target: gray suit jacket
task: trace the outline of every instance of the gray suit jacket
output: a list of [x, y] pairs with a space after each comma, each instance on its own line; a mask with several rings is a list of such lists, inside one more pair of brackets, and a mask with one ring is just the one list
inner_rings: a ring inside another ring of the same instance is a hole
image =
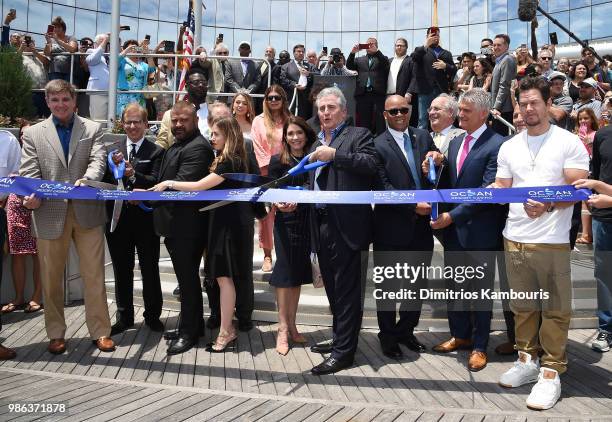
[[[24, 134], [20, 172], [20, 176], [75, 184], [77, 179], [101, 180], [104, 175], [106, 167], [106, 153], [101, 140], [102, 130], [99, 124], [75, 115], [67, 164], [55, 126], [51, 117], [25, 130]], [[33, 211], [32, 228], [35, 236], [42, 239], [51, 240], [59, 238], [63, 232], [68, 204], [67, 200], [43, 200], [41, 207]], [[103, 201], [94, 201], [72, 200], [76, 221], [84, 228], [91, 228], [105, 224], [106, 216]]]
[[511, 91], [511, 81], [517, 77], [517, 66], [516, 61], [512, 55], [508, 54], [501, 60], [501, 62], [495, 65], [492, 76], [491, 89], [491, 108], [503, 112], [513, 112], [513, 107], [511, 97], [513, 94]]
[[254, 93], [259, 87], [261, 80], [261, 74], [253, 61], [249, 59], [249, 61], [246, 74], [244, 74], [242, 64], [240, 60], [229, 60], [226, 62], [225, 73], [225, 77], [226, 83], [230, 92], [238, 92], [242, 89], [246, 89], [248, 93]]
[[[446, 156], [451, 140], [458, 136], [462, 135], [465, 131], [462, 129], [452, 126], [447, 134], [440, 144], [435, 144], [442, 154]], [[433, 139], [435, 135], [435, 132], [431, 132], [430, 134]]]

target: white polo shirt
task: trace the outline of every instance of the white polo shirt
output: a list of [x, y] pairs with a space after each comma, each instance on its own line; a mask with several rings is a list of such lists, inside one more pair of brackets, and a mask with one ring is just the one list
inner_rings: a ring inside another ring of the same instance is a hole
[[[526, 131], [521, 132], [501, 145], [498, 156], [497, 178], [513, 179], [512, 187], [554, 186], [567, 184], [564, 175], [564, 169], [572, 169], [589, 170], [589, 159], [586, 149], [577, 136], [557, 126], [552, 125], [548, 132], [538, 137], [528, 136]], [[503, 233], [504, 237], [512, 241], [523, 243], [547, 243], [558, 244], [569, 243], [569, 235], [573, 207], [557, 209], [550, 213], [546, 212], [536, 219], [532, 219], [527, 216], [522, 203], [510, 204], [509, 215]], [[532, 160], [535, 156], [535, 164], [532, 168]]]

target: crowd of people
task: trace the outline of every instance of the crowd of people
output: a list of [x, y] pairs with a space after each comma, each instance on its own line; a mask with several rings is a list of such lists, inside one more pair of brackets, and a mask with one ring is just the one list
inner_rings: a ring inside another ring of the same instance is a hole
[[[165, 334], [171, 340], [167, 354], [180, 354], [196, 346], [206, 327], [220, 331], [207, 350], [223, 353], [237, 337], [234, 316], [239, 330], [252, 330], [254, 219], [258, 220], [260, 247], [264, 252], [263, 271], [272, 272], [270, 283], [276, 290], [279, 319], [276, 350], [285, 356], [292, 343], [306, 343], [295, 324], [301, 285], [312, 282], [311, 252], [315, 251], [333, 318], [333, 338], [311, 346], [312, 351], [330, 355], [311, 370], [321, 376], [352, 366], [362, 320], [367, 264], [362, 252], [416, 252], [414, 265], [431, 263], [435, 236], [444, 245], [446, 265], [453, 267], [485, 265], [484, 282], [493, 282], [497, 260], [502, 288], [523, 292], [545, 289], [552, 298], [536, 305], [510, 299], [503, 304], [509, 340], [495, 349], [498, 354], [519, 354], [516, 362], [498, 381], [508, 388], [536, 382], [526, 402], [531, 409], [552, 408], [561, 393], [560, 375], [567, 370], [566, 348], [571, 316], [571, 281], [570, 254], [575, 242], [595, 244], [595, 277], [597, 281], [599, 330], [591, 348], [605, 353], [612, 344], [611, 271], [605, 253], [611, 249], [612, 163], [610, 116], [612, 109], [609, 57], [599, 62], [589, 47], [582, 50], [581, 61], [555, 57], [555, 45], [520, 47], [511, 54], [508, 34], [482, 40], [480, 55], [465, 51], [456, 63], [453, 54], [442, 47], [439, 28], [431, 27], [413, 51], [403, 37], [396, 40], [392, 59], [383, 55], [374, 37], [354, 46], [346, 58], [338, 47], [318, 54], [300, 44], [278, 55], [270, 45], [261, 64], [253, 62], [249, 42], [239, 43], [240, 60], [211, 59], [201, 45], [185, 79], [186, 98], [150, 113], [146, 94], [119, 92], [116, 110], [127, 137], [111, 147], [102, 144], [102, 126], [82, 116], [88, 110], [80, 108], [65, 53], [80, 49], [58, 16], [42, 53], [18, 35], [9, 38], [15, 48], [35, 54], [23, 56], [28, 73], [41, 77], [34, 86], [45, 86], [44, 103], [51, 116], [23, 130], [22, 145], [10, 136], [2, 147], [8, 164], [3, 173], [86, 185], [91, 180], [115, 183], [106, 160], [126, 163], [124, 182], [127, 189], [194, 191], [241, 187], [225, 173], [249, 173], [278, 179], [310, 152], [310, 160], [330, 163], [287, 183], [317, 191], [424, 190], [440, 187], [458, 189], [574, 185], [595, 190], [586, 203], [528, 201], [523, 204], [442, 204], [436, 219], [429, 203], [394, 205], [351, 205], [275, 203], [269, 212], [261, 204], [235, 203], [207, 212], [199, 211], [206, 203], [154, 201], [152, 214], [133, 203], [125, 203], [117, 228], [111, 232], [112, 207], [99, 202], [42, 200], [34, 195], [8, 198], [9, 234], [17, 238], [16, 254], [39, 255], [40, 278], [29, 306], [39, 305], [41, 289], [50, 353], [66, 351], [62, 272], [71, 238], [79, 255], [89, 333], [100, 351], [114, 350], [113, 336], [134, 326], [133, 286], [135, 250], [142, 273], [145, 323], [152, 331], [164, 331], [160, 319], [162, 300], [158, 266], [160, 237], [164, 238], [178, 282], [181, 312], [177, 330]], [[449, 339], [432, 347], [438, 354], [469, 348], [468, 370], [477, 372], [487, 366], [491, 310], [460, 307], [448, 300]], [[419, 354], [427, 349], [414, 332], [420, 317], [421, 301], [396, 311], [377, 307], [381, 352], [394, 359], [404, 356], [400, 344]], [[178, 72], [169, 58], [163, 67], [151, 57], [144, 61], [128, 54], [149, 51], [149, 41], [126, 40], [121, 53], [118, 84], [120, 91], [140, 90], [149, 84], [174, 84], [166, 76]], [[89, 117], [96, 119], [106, 111], [104, 87], [108, 82], [107, 34], [80, 41], [85, 57], [74, 65], [89, 68], [88, 87], [101, 91], [89, 95]], [[314, 87], [314, 74], [355, 77], [355, 117], [348, 115], [346, 97], [338, 87]], [[116, 287], [117, 320], [111, 325], [106, 298], [103, 266], [105, 236], [112, 256]], [[211, 56], [228, 56], [229, 48], [218, 38]], [[148, 121], [162, 120], [155, 140], [147, 137]], [[430, 158], [441, 173], [439, 182], [428, 179]], [[204, 322], [203, 285], [210, 305], [210, 317]], [[14, 280], [17, 290], [23, 290], [23, 269]], [[29, 214], [32, 209], [31, 235], [22, 227]], [[18, 291], [11, 310], [23, 304], [23, 294]], [[0, 358], [14, 358], [12, 350], [1, 348]], [[204, 257], [206, 275], [202, 283], [199, 268]], [[466, 287], [449, 282], [450, 290]], [[11, 220], [22, 228], [11, 231]], [[504, 121], [514, 123], [515, 134]]]

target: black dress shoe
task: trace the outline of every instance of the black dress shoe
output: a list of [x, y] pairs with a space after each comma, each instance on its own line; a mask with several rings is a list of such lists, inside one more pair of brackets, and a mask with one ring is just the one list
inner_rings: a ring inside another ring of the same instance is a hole
[[333, 345], [333, 341], [334, 340], [330, 339], [317, 343], [310, 348], [311, 352], [316, 353], [329, 353], [332, 351]]
[[180, 298], [180, 288], [177, 284], [177, 286], [173, 291], [172, 295], [177, 298]]
[[164, 330], [164, 326], [162, 322], [158, 319], [153, 319], [151, 320], [146, 320], [145, 323], [149, 328], [152, 331], [157, 332], [161, 332]]
[[420, 353], [426, 351], [426, 346], [418, 341], [415, 336], [411, 336], [409, 337], [405, 337], [398, 339], [398, 343], [402, 344], [409, 348], [411, 350], [415, 352]]
[[316, 375], [320, 375], [331, 374], [350, 367], [353, 363], [353, 359], [338, 359], [331, 357], [329, 357], [320, 364], [316, 366], [311, 369], [312, 374]]
[[110, 335], [112, 336], [123, 332], [132, 327], [133, 327], [133, 322], [131, 323], [125, 322], [120, 320], [111, 326], [111, 331]]
[[[169, 330], [164, 332], [163, 336], [165, 340], [174, 340], [179, 338], [180, 336], [179, 329], [172, 329], [174, 330]], [[204, 337], [205, 335], [204, 327], [205, 326], [201, 325], [198, 332], [198, 336], [200, 337]]]
[[216, 315], [211, 315], [206, 322], [206, 327], [210, 329], [215, 329], [220, 327], [220, 317]]
[[381, 347], [382, 351], [385, 356], [393, 359], [397, 359], [402, 358], [403, 354], [397, 342], [388, 340], [381, 340]]
[[247, 332], [253, 329], [254, 325], [251, 319], [250, 318], [248, 319], [239, 319], [238, 322], [238, 329], [243, 332]]
[[180, 335], [177, 339], [173, 341], [167, 350], [167, 355], [171, 355], [180, 354], [190, 350], [193, 346], [197, 345], [197, 339], [192, 339], [194, 338], [184, 335]]

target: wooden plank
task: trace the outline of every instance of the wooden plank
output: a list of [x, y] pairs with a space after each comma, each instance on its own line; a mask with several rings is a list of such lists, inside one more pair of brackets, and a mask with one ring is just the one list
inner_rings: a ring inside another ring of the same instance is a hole
[[484, 422], [504, 422], [506, 416], [497, 414], [498, 415], [492, 414], [488, 414], [490, 415], [486, 415], [484, 419]]
[[403, 413], [398, 416], [394, 422], [414, 422], [418, 420], [419, 418], [423, 413], [424, 412], [418, 411], [404, 411]]
[[472, 414], [465, 414], [461, 420], [463, 422], [481, 422], [483, 421], [485, 416], [484, 415]]
[[14, 367], [22, 360], [21, 354], [25, 357], [35, 348], [38, 342], [34, 343], [32, 339], [40, 337], [45, 334], [45, 328], [44, 319], [41, 315], [31, 316], [31, 322], [20, 329], [17, 335], [12, 335], [10, 340], [5, 340], [3, 343], [4, 346], [14, 349], [18, 352], [17, 358], [12, 360], [0, 361], [3, 367]]
[[355, 407], [344, 407], [342, 410], [334, 414], [328, 421], [331, 422], [337, 422], [356, 421], [356, 419], [352, 419], [363, 409]]
[[363, 408], [354, 418], [354, 420], [360, 422], [369, 422], [374, 420], [383, 410], [379, 408]]
[[140, 331], [149, 330], [145, 326], [144, 322], [138, 324], [138, 321], [142, 319], [144, 308], [137, 305], [134, 310], [136, 323], [135, 327], [124, 332], [121, 337], [115, 335], [114, 339], [116, 342], [116, 350], [109, 356], [104, 356], [104, 360], [100, 360], [100, 362], [96, 362], [96, 364], [105, 364], [99, 376], [105, 378], [115, 379], [125, 362], [127, 355]]
[[396, 421], [399, 416], [403, 413], [403, 410], [397, 409], [398, 410], [385, 409], [380, 412], [372, 421], [375, 422], [392, 422]]
[[[210, 354], [209, 379], [209, 388], [215, 390], [225, 390], [226, 386], [225, 377], [225, 358], [224, 353], [217, 353], [205, 352]], [[219, 329], [215, 329], [212, 338], [211, 342], [214, 342], [218, 334]]]
[[142, 321], [140, 327], [137, 331], [136, 336], [133, 341], [124, 357], [124, 360], [122, 365], [115, 377], [116, 379], [127, 380], [131, 380], [140, 359], [149, 344], [149, 338], [156, 335], [161, 337], [162, 333], [158, 333], [150, 330], [145, 327]]
[[253, 356], [253, 361], [257, 380], [257, 384], [261, 394], [277, 395], [276, 388], [272, 376], [270, 366], [266, 357], [260, 333], [259, 323], [256, 323], [256, 327], [248, 332], [251, 348]]
[[[147, 352], [146, 360], [150, 362], [145, 362], [144, 367], [148, 368], [146, 375], [142, 380], [153, 384], [161, 384], [165, 371], [168, 356], [166, 352], [168, 347], [164, 338], [160, 335], [157, 347]], [[178, 313], [174, 312], [168, 312], [168, 320], [175, 319]], [[136, 372], [139, 373], [138, 380], [140, 380], [142, 375], [139, 372], [140, 364]], [[167, 323], [166, 326], [169, 326], [173, 324]]]
[[269, 331], [269, 327], [270, 323], [259, 323], [258, 328], [264, 349], [264, 353], [270, 367], [273, 381], [278, 395], [281, 396], [293, 396], [293, 391], [294, 387], [291, 383], [280, 356], [275, 350], [275, 338], [272, 332]]
[[[202, 400], [200, 400], [187, 407], [183, 406], [177, 409], [170, 419], [172, 420], [183, 421], [205, 410], [213, 407], [223, 402], [228, 400], [228, 396], [216, 395], [212, 395]], [[158, 418], [156, 414], [150, 416], [147, 421], [155, 422], [165, 420], [161, 418]]]
[[71, 422], [90, 420], [92, 417], [99, 416], [103, 416], [108, 412], [129, 403], [138, 402], [145, 397], [152, 393], [147, 389], [135, 389], [135, 390], [120, 397], [116, 398], [111, 401], [105, 401], [97, 406], [95, 405], [84, 411], [70, 417]]
[[198, 347], [196, 350], [196, 362], [194, 372], [194, 377], [193, 386], [198, 388], [202, 388], [209, 389], [210, 371], [210, 365], [211, 353], [207, 352], [203, 347]]
[[241, 405], [249, 399], [245, 397], [225, 397], [225, 399], [219, 403], [206, 409], [201, 411], [186, 419], [183, 421], [205, 421], [212, 420], [216, 421], [216, 417], [221, 414], [236, 407]]
[[183, 391], [165, 396], [151, 404], [142, 407], [136, 411], [125, 415], [132, 421], [150, 421], [154, 419], [161, 420], [171, 418], [174, 413], [179, 409], [190, 406], [205, 399], [209, 395], [202, 395], [189, 392], [181, 392]]
[[326, 421], [345, 408], [343, 406], [330, 404], [326, 404], [326, 405], [305, 419], [304, 418], [304, 422], [322, 422]]
[[[340, 384], [336, 376], [332, 375], [326, 375], [322, 376], [314, 375], [315, 381], [323, 385], [326, 389], [329, 397], [334, 397], [335, 400], [346, 402], [350, 400], [346, 392]], [[313, 345], [324, 340], [331, 338], [331, 328], [325, 327], [317, 326], [315, 330], [305, 334], [309, 340], [309, 343], [313, 344]], [[325, 358], [325, 356], [318, 353], [314, 353], [307, 348], [307, 354], [311, 362], [313, 367], [321, 363]], [[322, 335], [324, 331], [326, 335]]]
[[236, 351], [238, 355], [238, 365], [240, 373], [241, 385], [241, 391], [249, 393], [259, 393], [259, 390], [251, 348], [250, 340], [248, 332], [244, 332], [238, 331], [237, 347]]
[[194, 382], [194, 377], [196, 361], [196, 355], [199, 347], [194, 347], [182, 354], [182, 358], [180, 368], [177, 375], [177, 385], [181, 386], [192, 387]]
[[267, 400], [263, 399], [250, 399], [238, 406], [234, 406], [233, 408], [226, 411], [218, 415], [214, 418], [215, 422], [230, 422], [235, 420], [246, 413], [251, 411], [267, 402]]
[[286, 417], [286, 416], [291, 414], [298, 410], [300, 407], [304, 406], [304, 403], [298, 402], [285, 402], [282, 406], [267, 414], [260, 419], [256, 420], [259, 422], [272, 422], [283, 421]]
[[128, 403], [111, 410], [104, 414], [91, 418], [89, 422], [103, 422], [111, 420], [124, 420], [131, 421], [136, 414], [141, 411], [145, 412], [150, 408], [154, 406], [154, 404], [164, 399], [174, 396], [177, 393], [165, 390], [145, 389], [149, 394], [136, 402]]
[[[150, 374], [146, 382], [159, 383], [166, 385], [177, 385], [178, 381], [178, 376], [182, 360], [184, 354], [167, 355], [167, 348], [164, 352], [163, 357], [161, 354], [159, 348], [156, 353], [156, 361], [158, 357], [167, 363], [160, 374]], [[153, 363], [152, 370], [155, 365]]]
[[70, 336], [66, 340], [67, 351], [60, 355], [54, 355], [50, 354], [46, 355], [45, 361], [40, 361], [33, 364], [30, 369], [35, 370], [42, 370], [53, 373], [68, 373], [73, 370], [80, 358], [79, 351], [88, 348], [87, 342], [88, 331], [84, 316], [84, 306], [81, 306], [82, 312], [81, 317], [71, 324], [68, 328], [70, 331]]
[[98, 390], [89, 394], [89, 397], [79, 397], [70, 401], [70, 410], [69, 415], [56, 419], [57, 421], [66, 420], [72, 420], [77, 417], [81, 413], [96, 407], [110, 402], [111, 403], [118, 399], [132, 394], [138, 391], [138, 387], [112, 384], [104, 387], [100, 386]]
[[437, 422], [441, 420], [441, 418], [445, 415], [441, 412], [437, 412], [433, 411], [435, 412], [425, 412], [421, 415], [417, 421], [420, 422]]
[[306, 403], [306, 404], [290, 414], [286, 415], [286, 418], [282, 421], [291, 422], [297, 422], [302, 421], [306, 418], [314, 414], [324, 407], [324, 405], [317, 403]]
[[[52, 400], [62, 401], [65, 394], [75, 390], [79, 390], [86, 392], [95, 388], [90, 382], [83, 381], [79, 382], [64, 383], [60, 385], [57, 385], [57, 380], [54, 380], [56, 384], [52, 389], [48, 388], [49, 384], [37, 384], [33, 386], [26, 392], [21, 392], [17, 394], [12, 394], [2, 398], [1, 403], [8, 403], [12, 401], [19, 401], [23, 402], [34, 401], [54, 401]], [[8, 407], [0, 406], [0, 420], [8, 419], [9, 418], [1, 415], [8, 413]]]
[[227, 347], [226, 351], [222, 354], [224, 358], [224, 365], [225, 387], [225, 391], [242, 391], [241, 371], [239, 366], [238, 343], [238, 339], [233, 342], [233, 344]]
[[265, 415], [274, 411], [282, 406], [284, 402], [277, 400], [268, 400], [268, 401], [248, 412], [235, 419], [236, 421], [245, 422], [250, 422], [258, 420]]
[[[158, 348], [162, 348], [164, 355], [166, 349], [165, 340], [163, 340], [163, 333], [151, 332], [147, 339], [147, 341], [142, 350], [142, 352], [135, 364], [137, 364], [132, 372], [131, 380], [136, 381], [145, 381], [153, 364]], [[170, 312], [162, 310], [162, 314], [160, 319], [164, 322], [166, 327], [168, 327], [168, 323]]]

